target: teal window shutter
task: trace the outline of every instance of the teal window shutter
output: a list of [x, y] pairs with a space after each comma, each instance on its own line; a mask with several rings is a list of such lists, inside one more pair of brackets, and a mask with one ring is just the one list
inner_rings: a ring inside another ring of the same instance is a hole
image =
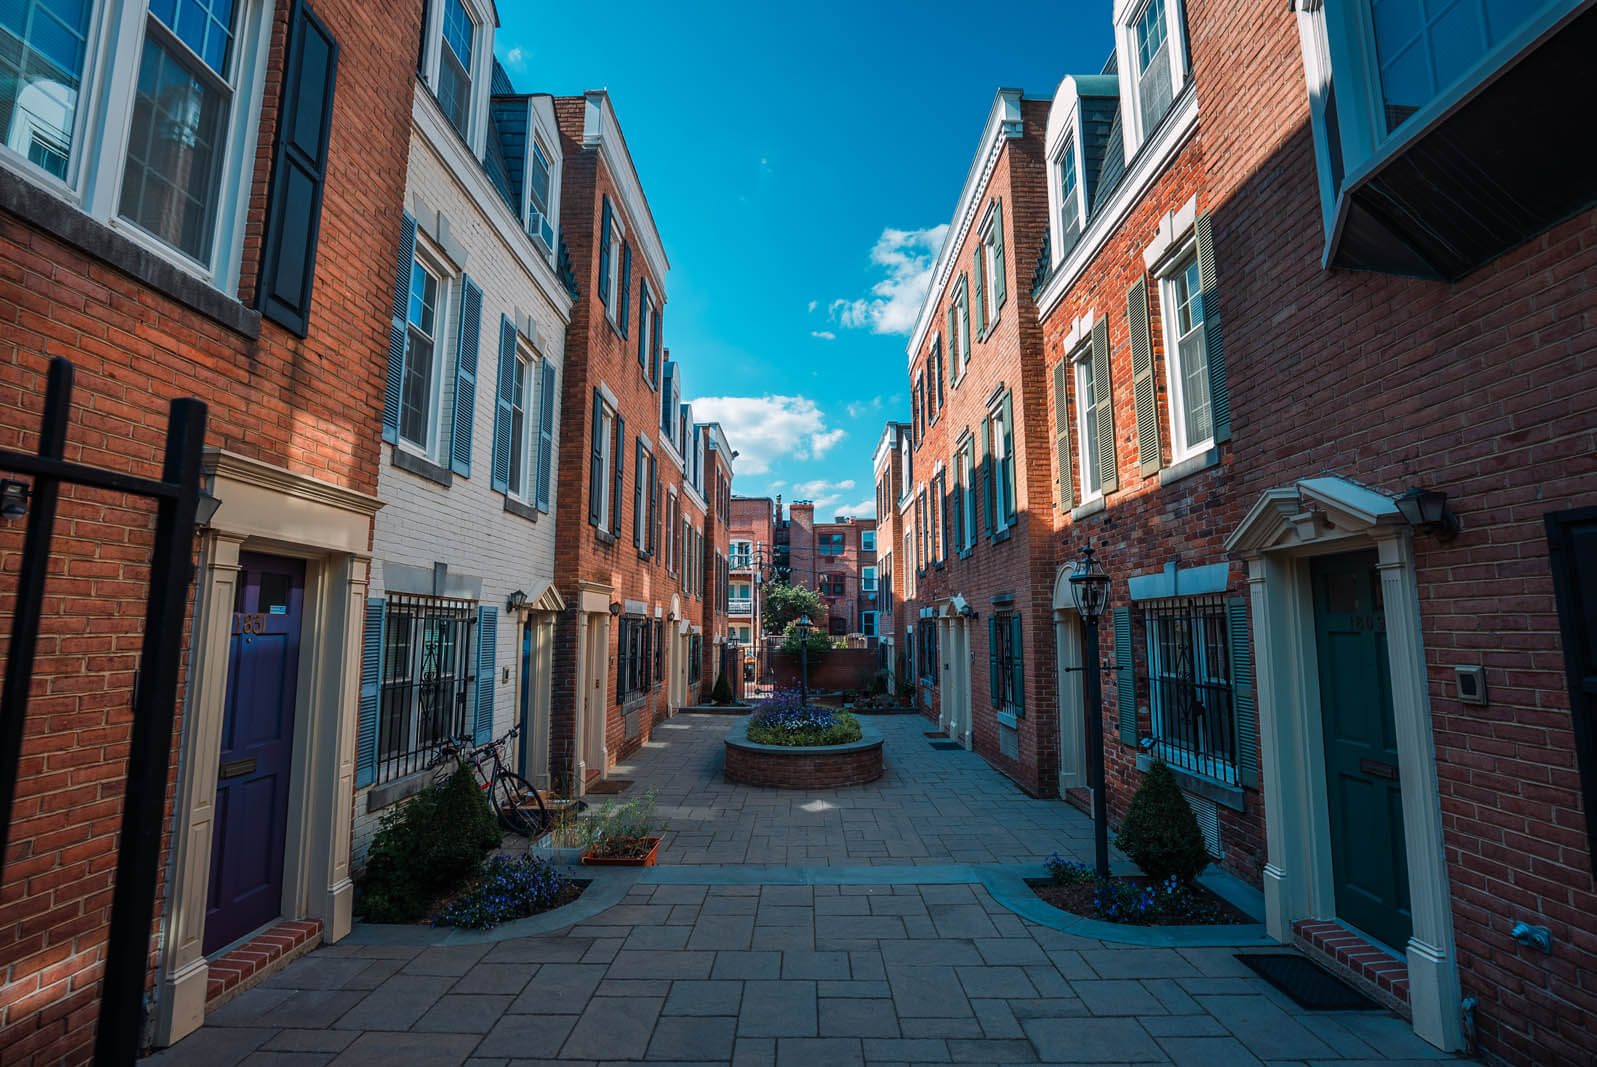
[[626, 440], [625, 419], [617, 413], [615, 420], [613, 451], [613, 486], [611, 520], [611, 534], [619, 539], [623, 530], [622, 516], [624, 500], [624, 490], [626, 459], [625, 444]]
[[1015, 437], [1011, 401], [1012, 393], [1005, 393], [1002, 403], [1002, 430], [1005, 452], [1002, 467], [1003, 527], [1015, 526], [1017, 520], [1016, 469], [1014, 450]]
[[540, 402], [539, 441], [536, 492], [536, 505], [538, 510], [546, 513], [550, 512], [555, 410], [558, 401], [556, 369], [547, 358], [542, 363]]
[[454, 472], [464, 477], [470, 476], [476, 386], [482, 315], [482, 289], [466, 274], [462, 283], [462, 309], [457, 344], [457, 357], [450, 466]]
[[642, 279], [640, 283], [639, 330], [639, 338], [637, 354], [638, 365], [647, 372], [649, 347], [651, 338], [647, 320], [648, 298], [649, 289], [647, 279]]
[[999, 660], [998, 617], [989, 615], [989, 659], [990, 675], [989, 686], [991, 706], [995, 712], [1002, 707], [1001, 693], [1002, 687], [1000, 658]]
[[494, 607], [479, 607], [477, 631], [478, 646], [474, 717], [474, 740], [476, 744], [484, 744], [492, 740], [494, 721], [494, 700], [496, 665], [497, 622], [498, 609]]
[[658, 386], [662, 359], [663, 313], [663, 306], [656, 307], [653, 325], [652, 352], [649, 371], [651, 383]]
[[1211, 409], [1213, 424], [1213, 440], [1217, 443], [1231, 439], [1231, 413], [1221, 331], [1221, 320], [1217, 289], [1217, 276], [1213, 244], [1211, 215], [1206, 212], [1197, 216], [1194, 224], [1204, 319], [1203, 327], [1209, 380]]
[[380, 711], [386, 601], [384, 597], [367, 598], [365, 610], [358, 707], [355, 786], [359, 788], [371, 785], [375, 778]]
[[602, 303], [609, 305], [609, 287], [612, 223], [611, 208], [607, 195], [602, 200], [602, 208], [599, 255], [599, 295]]
[[990, 432], [991, 419], [984, 417], [980, 425], [980, 435], [979, 439], [981, 454], [979, 460], [982, 500], [983, 528], [987, 537], [991, 538], [995, 530], [994, 517], [995, 513]]
[[415, 218], [408, 213], [403, 213], [392, 310], [389, 356], [385, 384], [382, 441], [397, 443], [404, 361], [407, 339], [411, 281], [415, 256], [417, 226]]
[[1007, 617], [1010, 627], [1010, 653], [1012, 657], [1011, 678], [1011, 706], [1017, 715], [1024, 715], [1024, 665], [1023, 648], [1021, 635], [1022, 617], [1018, 612]]
[[630, 242], [622, 241], [622, 257], [619, 288], [619, 297], [616, 320], [622, 337], [626, 338], [628, 334], [628, 323], [630, 311], [631, 259]]
[[1125, 744], [1136, 745], [1138, 740], [1135, 676], [1133, 669], [1131, 610], [1127, 605], [1114, 608], [1113, 616], [1119, 727], [1120, 740]]
[[973, 315], [978, 325], [978, 340], [982, 337], [988, 324], [988, 313], [983, 264], [983, 247], [979, 242], [973, 251], [971, 276], [974, 286], [976, 310]]
[[995, 311], [1006, 301], [1007, 289], [1002, 201], [1000, 198], [995, 204], [993, 228], [992, 232], [994, 245], [992, 277]]
[[507, 492], [512, 444], [513, 402], [516, 362], [517, 328], [509, 317], [502, 314], [499, 340], [495, 407], [493, 429], [493, 451], [491, 477], [491, 488], [497, 492]]
[[1231, 678], [1233, 694], [1233, 708], [1236, 736], [1236, 758], [1241, 785], [1248, 788], [1259, 789], [1258, 715], [1254, 682], [1254, 670], [1246, 600], [1240, 597], [1228, 597], [1225, 604], [1231, 664]]

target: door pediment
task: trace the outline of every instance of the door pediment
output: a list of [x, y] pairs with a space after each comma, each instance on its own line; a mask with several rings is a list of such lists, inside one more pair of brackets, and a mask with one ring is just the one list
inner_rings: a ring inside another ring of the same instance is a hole
[[1388, 540], [1407, 527], [1393, 497], [1337, 476], [1328, 475], [1299, 481], [1291, 486], [1272, 489], [1263, 493], [1225, 543], [1228, 551], [1251, 557], [1264, 552], [1294, 549], [1337, 540], [1354, 534], [1377, 540]]

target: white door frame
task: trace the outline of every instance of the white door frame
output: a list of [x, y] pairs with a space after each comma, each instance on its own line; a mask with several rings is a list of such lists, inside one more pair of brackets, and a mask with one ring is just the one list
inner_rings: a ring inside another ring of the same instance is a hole
[[1082, 640], [1080, 620], [1069, 585], [1070, 566], [1061, 566], [1057, 571], [1052, 597], [1056, 652], [1056, 667], [1059, 725], [1059, 765], [1058, 788], [1061, 798], [1069, 788], [1087, 788], [1084, 675], [1080, 672]]
[[968, 605], [963, 596], [956, 594], [942, 604], [937, 613], [938, 655], [942, 661], [938, 666], [941, 683], [939, 725], [953, 739], [969, 750], [973, 743], [973, 718], [971, 708], [970, 636]]
[[1263, 877], [1268, 930], [1277, 941], [1290, 942], [1295, 920], [1336, 918], [1312, 594], [1308, 562], [1315, 556], [1374, 548], [1378, 554], [1397, 740], [1413, 931], [1406, 948], [1413, 1032], [1445, 1051], [1463, 1048], [1458, 979], [1412, 535], [1391, 497], [1333, 476], [1324, 476], [1265, 492], [1227, 542], [1227, 550], [1244, 556], [1248, 569], [1268, 858]]
[[574, 709], [573, 770], [572, 796], [582, 796], [590, 769], [596, 768], [601, 778], [607, 776], [608, 762], [605, 741], [609, 634], [611, 622], [609, 586], [582, 580], [577, 581], [577, 645], [576, 654], [578, 675]]

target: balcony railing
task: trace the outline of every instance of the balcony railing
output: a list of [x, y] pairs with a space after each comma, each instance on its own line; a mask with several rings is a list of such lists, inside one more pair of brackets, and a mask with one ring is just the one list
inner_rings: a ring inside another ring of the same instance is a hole
[[736, 616], [752, 614], [753, 602], [753, 597], [742, 598], [732, 596], [728, 601], [728, 614]]

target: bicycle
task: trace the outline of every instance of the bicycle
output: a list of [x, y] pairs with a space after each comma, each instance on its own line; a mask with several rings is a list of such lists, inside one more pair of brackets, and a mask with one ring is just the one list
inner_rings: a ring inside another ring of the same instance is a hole
[[487, 791], [490, 804], [502, 826], [511, 832], [530, 837], [541, 833], [553, 823], [539, 791], [520, 774], [506, 766], [503, 756], [505, 745], [519, 735], [519, 724], [499, 738], [473, 749], [464, 739], [449, 737], [440, 740], [433, 762], [435, 784], [447, 780], [457, 766], [470, 766], [479, 783], [479, 789]]

